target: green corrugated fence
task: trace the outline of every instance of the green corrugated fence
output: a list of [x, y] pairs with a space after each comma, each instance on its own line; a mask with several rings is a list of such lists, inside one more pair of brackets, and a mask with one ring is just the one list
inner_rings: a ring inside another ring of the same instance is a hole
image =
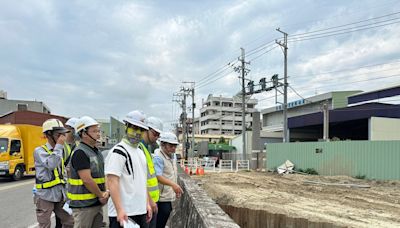
[[288, 143], [274, 143], [268, 144], [266, 149], [267, 153], [267, 169], [274, 169], [288, 160], [295, 164], [295, 169], [301, 169], [314, 168], [320, 175], [333, 175], [364, 176], [368, 179], [393, 180], [400, 180], [400, 141], [336, 141], [334, 142], [310, 142]]

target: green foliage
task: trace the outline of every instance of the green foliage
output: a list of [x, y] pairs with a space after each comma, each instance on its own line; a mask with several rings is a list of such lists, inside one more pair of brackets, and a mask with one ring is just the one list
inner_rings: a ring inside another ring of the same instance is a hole
[[227, 144], [227, 143], [224, 137], [221, 136], [218, 143], [221, 144]]

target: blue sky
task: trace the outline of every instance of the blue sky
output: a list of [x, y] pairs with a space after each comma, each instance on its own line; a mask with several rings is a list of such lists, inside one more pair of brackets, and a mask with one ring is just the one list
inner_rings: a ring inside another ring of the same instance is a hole
[[[227, 64], [236, 62], [241, 47], [251, 53], [246, 58], [251, 61], [249, 78], [258, 82], [261, 77], [269, 78], [276, 73], [283, 76], [283, 55], [279, 47], [262, 54], [274, 46], [262, 46], [282, 36], [275, 29], [279, 27], [289, 34], [288, 66], [289, 84], [303, 97], [336, 90], [369, 90], [399, 83], [400, 48], [399, 44], [400, 28], [400, 2], [391, 0], [378, 1], [233, 1], [48, 1], [0, 1], [0, 89], [7, 91], [9, 99], [43, 100], [54, 114], [69, 116], [89, 115], [97, 118], [122, 117], [131, 110], [142, 109], [147, 115], [161, 117], [167, 125], [178, 116], [178, 105], [172, 102], [172, 94], [179, 91], [183, 81], [203, 82], [196, 89], [197, 108], [201, 106], [201, 100], [211, 93], [215, 95], [232, 96], [240, 90], [238, 75]], [[344, 34], [311, 39], [314, 31], [329, 32], [328, 28], [337, 27], [335, 31], [364, 25], [369, 29], [351, 32], [344, 30]], [[257, 108], [261, 109], [274, 105], [273, 93], [265, 93], [252, 96], [261, 100]], [[301, 98], [290, 90], [289, 102]], [[225, 69], [222, 73], [202, 79], [220, 68]], [[296, 39], [295, 34], [308, 33]], [[337, 26], [363, 21], [344, 27]]]

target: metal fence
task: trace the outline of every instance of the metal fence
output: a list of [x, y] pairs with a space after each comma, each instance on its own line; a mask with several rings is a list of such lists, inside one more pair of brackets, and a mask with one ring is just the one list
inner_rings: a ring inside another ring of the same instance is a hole
[[344, 175], [356, 177], [361, 177], [369, 179], [396, 180], [400, 180], [400, 165], [398, 164], [400, 160], [400, 141], [337, 141], [335, 142], [312, 142], [290, 143], [278, 143], [270, 144], [267, 149], [267, 169], [274, 169], [285, 162], [286, 160], [290, 160], [295, 165], [295, 169], [301, 169], [314, 168], [319, 174], [326, 175]]
[[238, 160], [249, 160], [249, 168], [253, 170], [265, 170], [266, 158], [266, 153], [264, 152], [253, 152], [255, 153], [247, 154], [244, 157], [242, 153], [223, 153], [222, 155], [222, 159], [225, 160], [232, 160], [233, 162], [233, 168], [236, 169], [236, 165]]

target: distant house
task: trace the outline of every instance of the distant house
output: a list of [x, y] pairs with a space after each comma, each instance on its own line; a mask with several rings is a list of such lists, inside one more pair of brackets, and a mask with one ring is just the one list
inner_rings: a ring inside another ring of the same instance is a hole
[[0, 115], [4, 115], [11, 112], [18, 111], [30, 111], [49, 114], [52, 113], [47, 105], [40, 101], [17, 100], [13, 100], [7, 99], [7, 93], [3, 91], [0, 91]]
[[47, 120], [47, 119], [54, 118], [58, 119], [64, 123], [69, 119], [63, 116], [62, 116], [45, 113], [30, 111], [15, 111], [7, 113], [1, 116], [0, 117], [0, 124], [29, 124], [38, 126], [42, 126], [43, 122]]

